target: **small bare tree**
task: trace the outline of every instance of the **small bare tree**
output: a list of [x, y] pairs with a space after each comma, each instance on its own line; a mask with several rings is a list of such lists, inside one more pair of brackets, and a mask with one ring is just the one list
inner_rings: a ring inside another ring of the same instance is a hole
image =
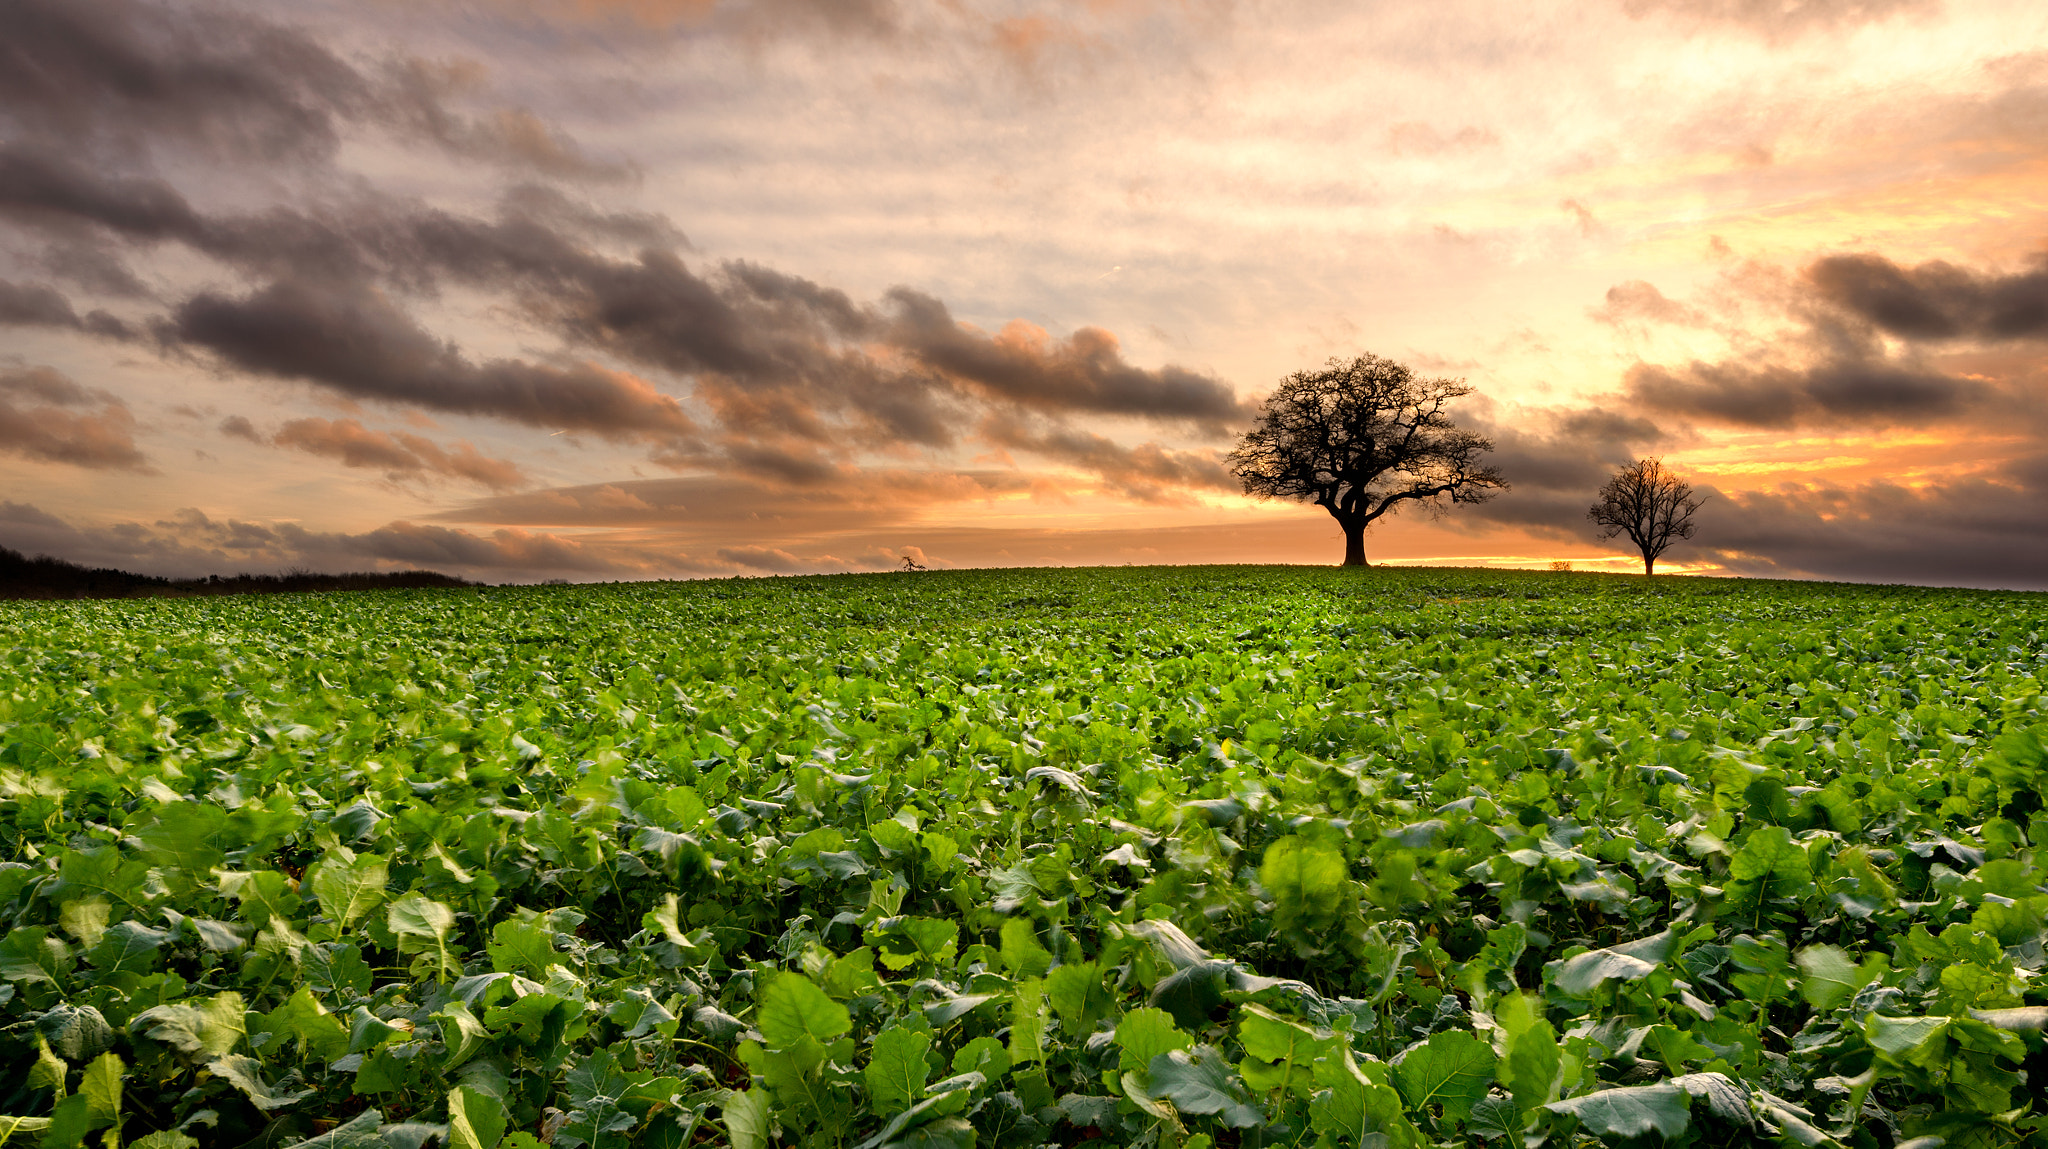
[[1322, 370], [1291, 374], [1268, 396], [1255, 423], [1228, 459], [1245, 492], [1258, 497], [1295, 499], [1324, 507], [1345, 533], [1345, 566], [1365, 566], [1364, 533], [1372, 522], [1412, 501], [1440, 510], [1446, 503], [1478, 503], [1508, 486], [1498, 470], [1480, 461], [1493, 442], [1451, 422], [1446, 406], [1473, 391], [1460, 380], [1417, 377], [1404, 365], [1368, 353], [1348, 362], [1332, 358]]
[[1692, 538], [1696, 529], [1691, 516], [1705, 503], [1705, 498], [1692, 498], [1692, 487], [1662, 465], [1661, 459], [1639, 459], [1620, 469], [1599, 491], [1599, 501], [1590, 508], [1587, 516], [1602, 528], [1598, 537], [1606, 540], [1625, 533], [1642, 553], [1646, 577], [1654, 574], [1654, 564], [1674, 540]]

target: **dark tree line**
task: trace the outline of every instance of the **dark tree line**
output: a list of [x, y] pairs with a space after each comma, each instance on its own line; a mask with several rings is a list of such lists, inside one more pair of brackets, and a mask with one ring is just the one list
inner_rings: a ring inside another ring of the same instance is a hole
[[0, 599], [57, 599], [175, 597], [251, 593], [269, 593], [470, 586], [476, 584], [434, 571], [366, 572], [331, 574], [297, 571], [274, 575], [248, 573], [192, 579], [174, 579], [107, 568], [93, 568], [46, 556], [31, 556], [0, 546]]

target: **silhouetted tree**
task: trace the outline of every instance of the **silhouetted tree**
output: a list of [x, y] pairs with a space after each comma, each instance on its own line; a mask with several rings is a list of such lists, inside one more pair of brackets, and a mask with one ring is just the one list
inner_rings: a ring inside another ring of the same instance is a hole
[[1660, 459], [1639, 459], [1620, 469], [1599, 491], [1599, 501], [1589, 509], [1588, 517], [1603, 528], [1598, 537], [1605, 540], [1625, 533], [1641, 552], [1647, 577], [1653, 574], [1655, 562], [1674, 540], [1693, 538], [1696, 528], [1691, 518], [1706, 499], [1693, 499], [1691, 486], [1663, 466]]
[[1228, 459], [1247, 494], [1268, 498], [1290, 498], [1324, 507], [1343, 529], [1346, 541], [1344, 565], [1367, 566], [1363, 537], [1367, 526], [1411, 501], [1442, 510], [1446, 503], [1476, 503], [1509, 486], [1495, 467], [1480, 465], [1479, 456], [1493, 447], [1491, 440], [1455, 426], [1444, 410], [1450, 402], [1473, 391], [1460, 380], [1416, 377], [1407, 366], [1366, 353], [1347, 363], [1333, 357], [1323, 369], [1290, 374], [1264, 402], [1257, 420]]

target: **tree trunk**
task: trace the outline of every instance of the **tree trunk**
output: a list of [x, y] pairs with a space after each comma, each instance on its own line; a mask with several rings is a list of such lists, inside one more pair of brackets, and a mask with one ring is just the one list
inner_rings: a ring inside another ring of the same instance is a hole
[[1645, 575], [1648, 577], [1653, 576], [1654, 570], [1655, 556], [1645, 552], [1644, 557]]
[[1365, 524], [1361, 522], [1356, 524], [1340, 523], [1345, 534], [1346, 546], [1343, 565], [1348, 567], [1352, 566], [1365, 567], [1369, 565], [1365, 555], [1364, 540]]

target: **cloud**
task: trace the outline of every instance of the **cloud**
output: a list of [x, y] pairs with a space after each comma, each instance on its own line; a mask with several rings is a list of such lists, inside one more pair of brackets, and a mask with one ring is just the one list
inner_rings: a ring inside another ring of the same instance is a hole
[[1865, 253], [1827, 257], [1812, 264], [1804, 275], [1819, 298], [1895, 337], [1919, 341], [2048, 339], [2048, 255], [2035, 255], [2030, 270], [2012, 274], [1982, 273], [1937, 260], [1906, 269], [1880, 255]]
[[481, 86], [482, 68], [468, 63], [435, 63], [413, 58], [391, 62], [382, 70], [389, 90], [385, 102], [388, 113], [406, 133], [436, 142], [451, 154], [561, 179], [618, 182], [636, 179], [640, 173], [633, 163], [599, 160], [587, 154], [579, 143], [526, 108], [500, 107], [472, 117], [456, 113], [451, 104]]
[[496, 6], [508, 13], [560, 23], [618, 26], [641, 38], [649, 31], [683, 35], [724, 32], [752, 38], [821, 32], [836, 36], [890, 36], [899, 30], [904, 16], [895, 0], [626, 0], [496, 0]]
[[0, 40], [0, 107], [17, 128], [47, 138], [68, 138], [84, 144], [135, 147], [167, 138], [217, 154], [270, 159], [326, 157], [339, 145], [339, 119], [364, 114], [373, 101], [372, 86], [352, 67], [308, 37], [277, 24], [224, 9], [181, 9], [116, 0], [13, 0], [8, 9], [8, 35]]
[[[256, 375], [309, 381], [349, 395], [657, 444], [656, 461], [680, 467], [733, 463], [824, 480], [859, 451], [949, 447], [990, 411], [1113, 415], [1176, 425], [1188, 433], [1219, 437], [1249, 415], [1227, 383], [1181, 366], [1141, 367], [1126, 359], [1114, 334], [1085, 326], [1064, 337], [1015, 321], [991, 335], [957, 320], [937, 297], [901, 286], [866, 304], [838, 289], [744, 260], [693, 270], [678, 252], [688, 241], [662, 216], [597, 211], [551, 189], [516, 187], [488, 217], [365, 195], [319, 208], [277, 207], [243, 216], [204, 214], [161, 178], [104, 173], [48, 149], [0, 147], [0, 212], [27, 223], [89, 231], [140, 248], [179, 242], [265, 283], [242, 296], [208, 288], [179, 301], [152, 328], [166, 348], [203, 351], [223, 366]], [[591, 363], [475, 362], [407, 316], [406, 301], [456, 284], [497, 296], [580, 355], [592, 355], [684, 377], [715, 421], [703, 443], [680, 403], [637, 377]], [[62, 318], [48, 297], [22, 293], [17, 306], [26, 314]]]
[[997, 418], [986, 421], [981, 428], [982, 437], [998, 447], [1023, 451], [1097, 475], [1106, 487], [1128, 498], [1151, 503], [1184, 501], [1186, 491], [1241, 491], [1241, 484], [1225, 467], [1217, 451], [1173, 450], [1151, 442], [1128, 447], [1102, 435], [1060, 424], [1046, 426], [1037, 420]]
[[725, 474], [622, 481], [495, 495], [450, 508], [434, 516], [435, 521], [580, 529], [599, 527], [642, 530], [661, 529], [693, 544], [751, 534], [786, 539], [817, 537], [851, 529], [884, 529], [908, 523], [930, 508], [945, 508], [1029, 490], [1032, 478], [1012, 471], [958, 472], [871, 468], [851, 472], [829, 485], [788, 485], [759, 477]]
[[957, 323], [940, 299], [900, 286], [887, 294], [894, 311], [885, 336], [891, 344], [927, 366], [993, 396], [1032, 408], [1185, 420], [1220, 427], [1250, 417], [1229, 386], [1214, 378], [1174, 366], [1153, 370], [1137, 368], [1124, 359], [1116, 336], [1100, 328], [1082, 327], [1062, 341], [1034, 325], [1014, 320], [992, 337]]
[[1633, 323], [1661, 323], [1682, 326], [1703, 326], [1707, 320], [1705, 314], [1698, 308], [1669, 299], [1654, 284], [1641, 280], [1630, 280], [1607, 289], [1604, 304], [1587, 309], [1588, 316], [1597, 322], [1618, 327]]
[[[1749, 303], [1777, 313], [1784, 327], [1717, 361], [1695, 360], [1679, 365], [1636, 363], [1624, 373], [1623, 397], [1647, 412], [1731, 427], [1779, 429], [1945, 425], [2003, 431], [2046, 427], [2040, 381], [2048, 360], [2024, 344], [2048, 336], [2048, 260], [2020, 273], [1998, 274], [1937, 262], [1906, 268], [1872, 252], [1818, 259], [1792, 277], [1749, 266], [1730, 277], [1729, 285]], [[1694, 324], [1705, 321], [1697, 310], [1667, 299], [1648, 283], [1628, 283], [1609, 290], [1607, 305], [1592, 314], [1619, 324], [1637, 317]]]
[[1617, 468], [1675, 441], [1673, 433], [1650, 420], [1624, 410], [1597, 408], [1530, 409], [1482, 404], [1470, 417], [1459, 421], [1493, 441], [1495, 449], [1485, 457], [1513, 483], [1510, 489], [1481, 504], [1461, 509], [1460, 518], [1481, 530], [1488, 525], [1514, 525], [1566, 538], [1584, 534], [1585, 513], [1595, 491]]
[[40, 284], [18, 284], [0, 279], [0, 325], [76, 327], [80, 322], [69, 301], [51, 286]]
[[2048, 454], [2013, 461], [1991, 473], [1911, 486], [1887, 480], [1851, 485], [1821, 483], [1754, 492], [1730, 492], [1703, 511], [1697, 545], [1732, 570], [1752, 574], [1814, 576], [1869, 581], [2048, 589], [2048, 534], [2040, 530], [2042, 505], [2048, 501]]
[[86, 390], [53, 368], [36, 367], [19, 370], [0, 370], [0, 449], [40, 461], [61, 463], [93, 470], [125, 470], [152, 473], [145, 455], [134, 445], [135, 418], [125, 405], [110, 395]]
[[1826, 425], [1897, 426], [1950, 418], [1982, 406], [1993, 390], [1978, 381], [1957, 378], [1911, 364], [1860, 356], [1822, 359], [1802, 366], [1695, 361], [1676, 369], [1637, 363], [1625, 374], [1624, 387], [1628, 398], [1650, 411], [1730, 426], [1779, 429]]
[[1469, 125], [1447, 135], [1432, 125], [1418, 120], [1394, 124], [1387, 132], [1387, 149], [1398, 156], [1433, 157], [1449, 153], [1497, 147], [1501, 142], [1497, 134], [1489, 129]]
[[79, 526], [30, 505], [0, 500], [0, 544], [27, 553], [55, 554], [84, 564], [178, 577], [305, 568], [331, 572], [428, 568], [471, 577], [536, 579], [553, 575], [645, 578], [688, 573], [732, 573], [732, 564], [714, 560], [699, 562], [667, 549], [617, 541], [589, 542], [549, 532], [506, 527], [482, 533], [402, 520], [359, 533], [314, 531], [294, 522], [262, 522], [217, 516], [193, 507], [151, 522], [127, 521]]
[[678, 402], [643, 380], [587, 362], [560, 367], [508, 359], [473, 363], [452, 345], [429, 334], [378, 293], [284, 281], [240, 299], [204, 291], [181, 304], [161, 334], [179, 343], [211, 351], [223, 362], [250, 373], [310, 382], [350, 396], [467, 414], [493, 416], [532, 426], [590, 431], [612, 439], [669, 442], [691, 438], [697, 430]]
[[1723, 24], [1748, 29], [1771, 38], [1829, 28], [1881, 22], [1900, 16], [1932, 13], [1939, 10], [1939, 0], [1623, 0], [1622, 7], [1632, 17], [1662, 15], [1697, 24]]
[[719, 548], [716, 553], [718, 558], [740, 567], [773, 573], [795, 573], [805, 569], [808, 564], [789, 552], [781, 549], [755, 546]]
[[6, 36], [0, 39], [0, 122], [22, 135], [105, 157], [145, 155], [165, 147], [224, 159], [273, 163], [331, 160], [352, 128], [374, 127], [402, 139], [434, 143], [451, 154], [516, 166], [556, 177], [616, 180], [632, 174], [629, 166], [591, 159], [571, 140], [524, 108], [495, 108], [468, 116], [455, 107], [481, 85], [476, 66], [438, 65], [400, 56], [367, 68], [351, 63], [299, 28], [231, 8], [145, 4], [129, 0], [10, 0]]
[[[467, 479], [499, 490], [525, 485], [525, 477], [514, 462], [484, 456], [466, 441], [448, 450], [423, 437], [409, 433], [372, 431], [353, 419], [300, 418], [286, 422], [271, 439], [274, 444], [340, 460], [347, 466], [383, 470], [395, 478], [428, 473]], [[249, 424], [243, 419], [240, 427], [229, 433], [240, 434]]]

